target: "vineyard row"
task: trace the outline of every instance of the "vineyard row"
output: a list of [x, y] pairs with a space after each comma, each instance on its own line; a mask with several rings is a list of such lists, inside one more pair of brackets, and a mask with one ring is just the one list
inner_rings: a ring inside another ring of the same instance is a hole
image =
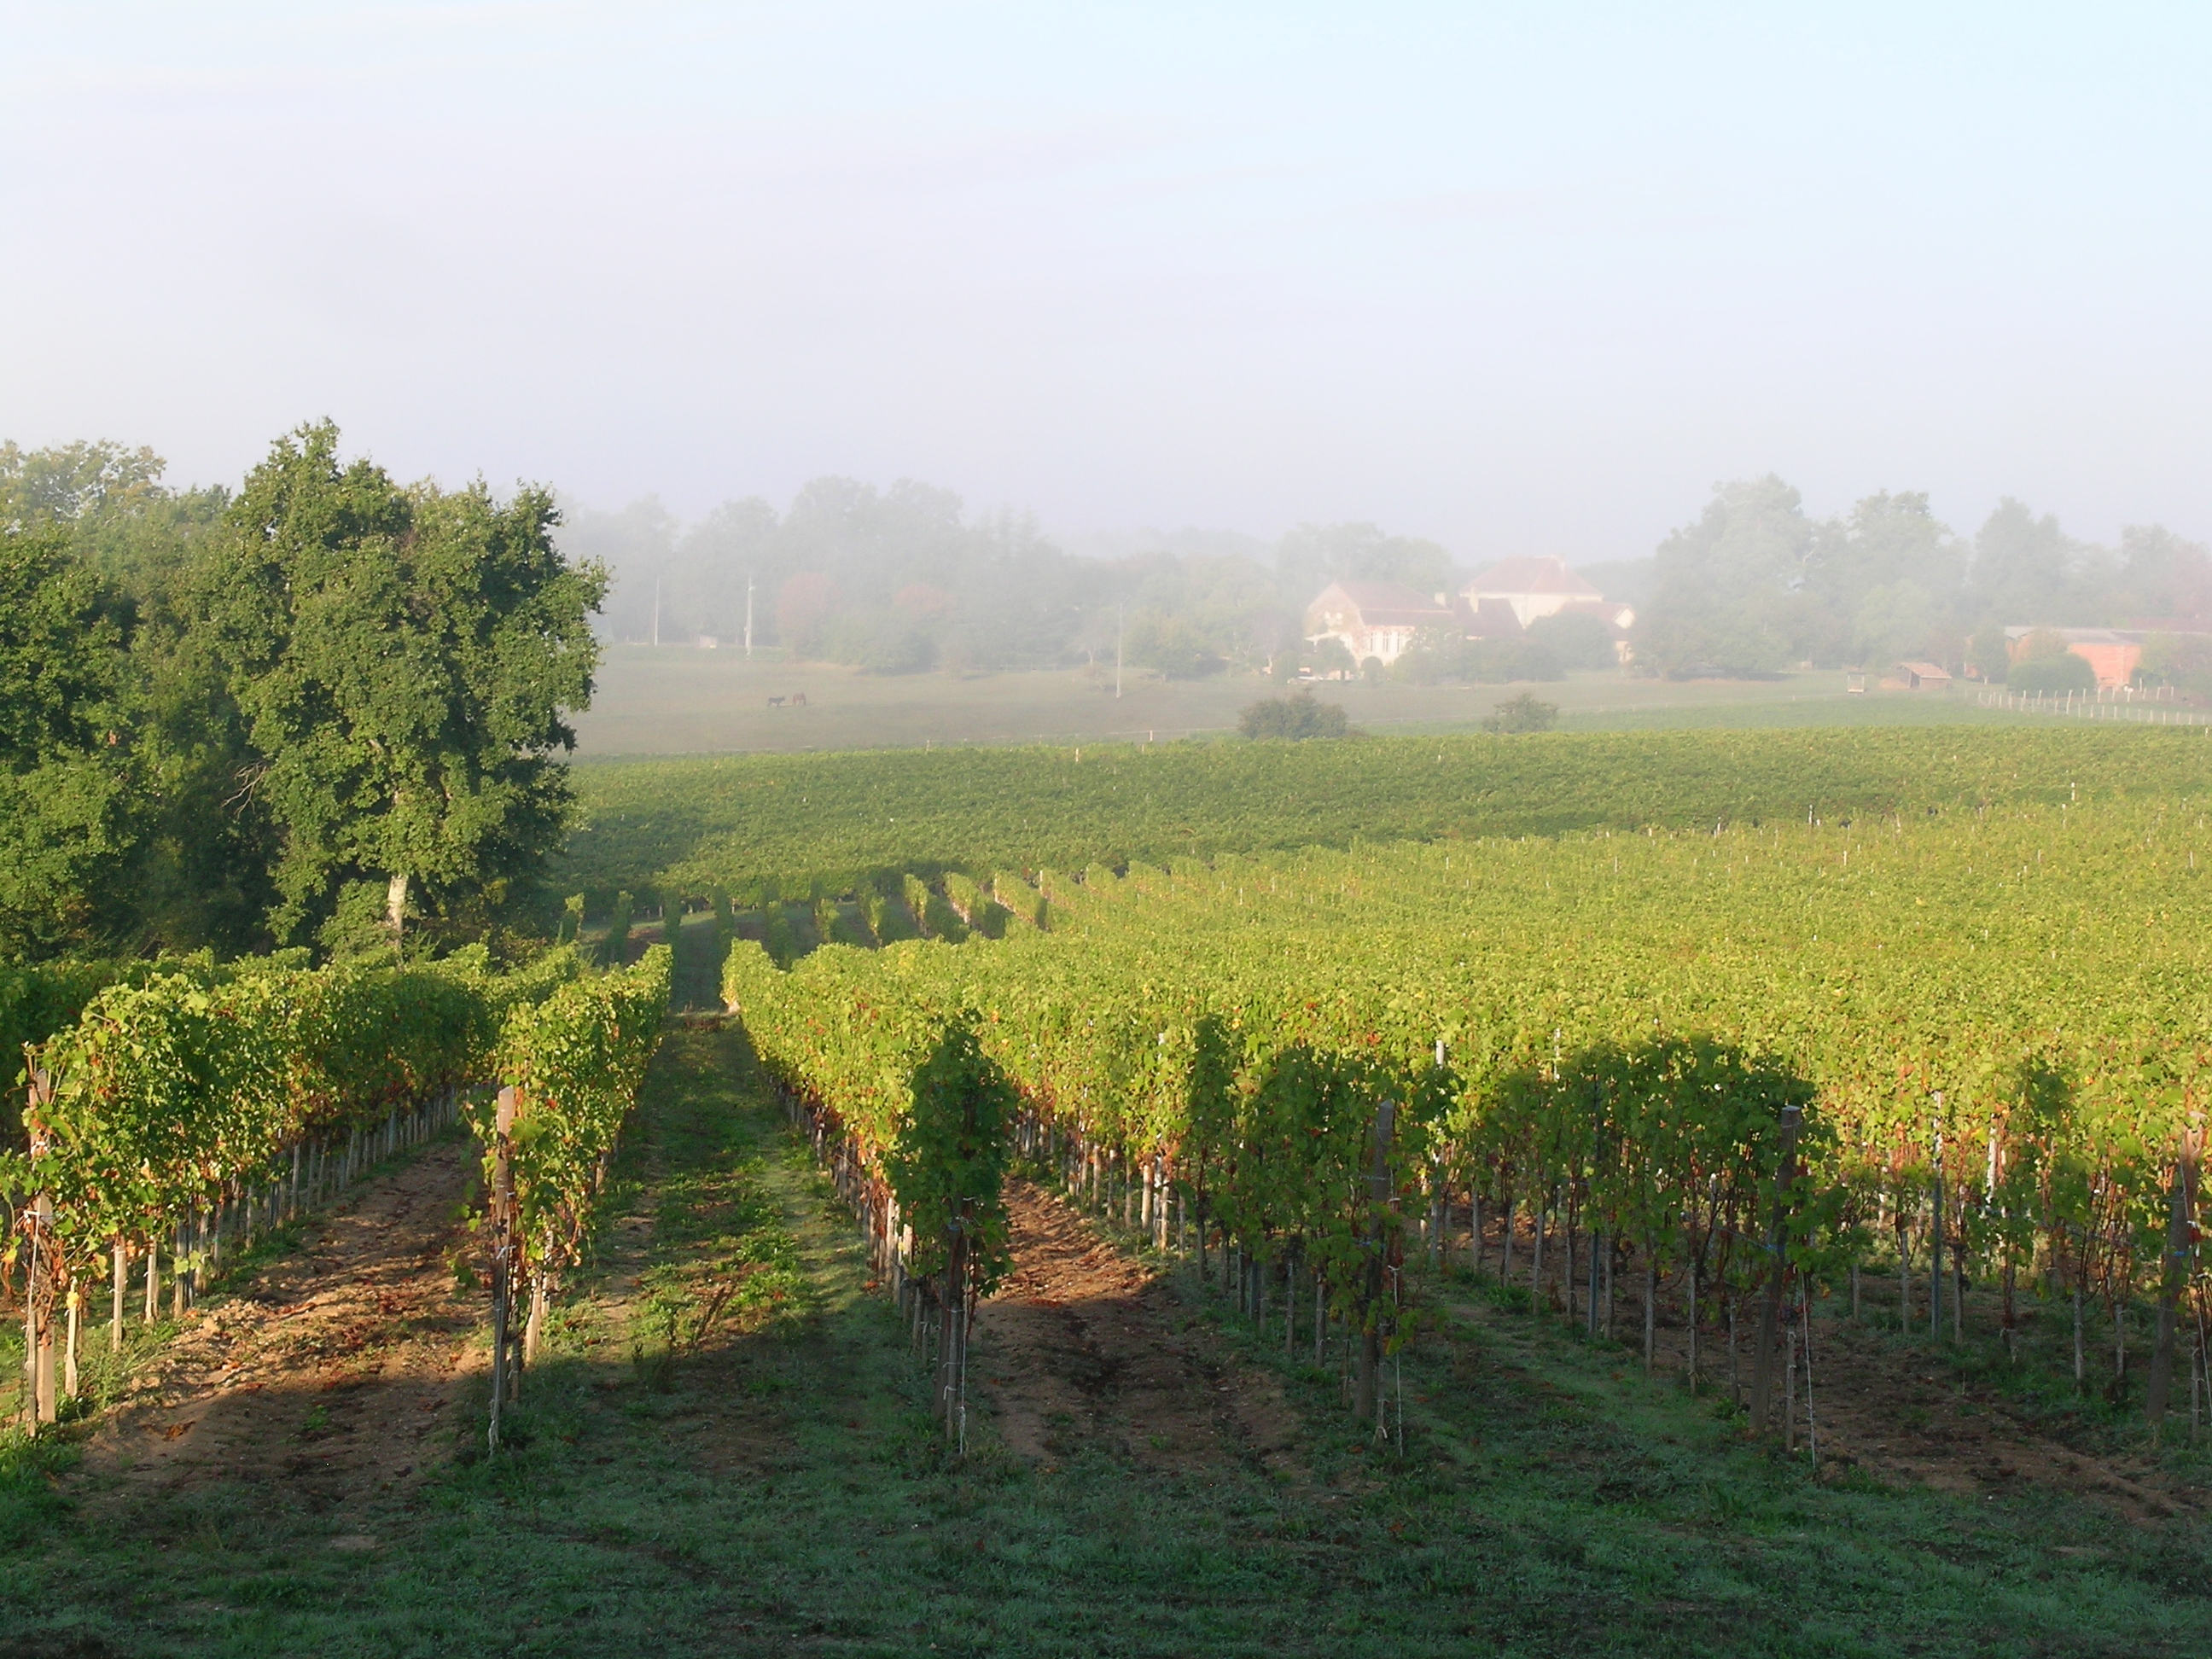
[[919, 1113], [912, 1079], [957, 1028], [1018, 1097], [1004, 1121], [1094, 1182], [1100, 1162], [1160, 1183], [1189, 1226], [1280, 1280], [1291, 1270], [1383, 1353], [1419, 1326], [1402, 1281], [1407, 1228], [1437, 1239], [1456, 1206], [1473, 1233], [1561, 1240], [1589, 1319], [1613, 1274], [1640, 1278], [1646, 1304], [1674, 1285], [1691, 1330], [1730, 1328], [1748, 1297], [1764, 1324], [1786, 1319], [1799, 1279], [1840, 1287], [1880, 1260], [1923, 1287], [1929, 1330], [1960, 1332], [1968, 1279], [1996, 1288], [2008, 1343], [2020, 1297], [2073, 1304], [2077, 1376], [2085, 1369], [2084, 1307], [2104, 1307], [2124, 1380], [2127, 1322], [2146, 1299], [2154, 1324], [2148, 1409], [2164, 1412], [2185, 1312], [2200, 1312], [2194, 1227], [2211, 1023], [2209, 835], [2200, 811], [2175, 801], [2081, 805], [1537, 842], [1387, 848], [1037, 876], [1053, 923], [994, 940], [818, 950], [785, 972], [749, 941], [732, 947], [723, 989], [769, 1067], [851, 1141], [853, 1166], [893, 1195]]
[[510, 975], [487, 973], [480, 951], [421, 968], [311, 970], [252, 964], [114, 981], [91, 995], [77, 1020], [28, 1050], [27, 1151], [8, 1155], [5, 1183], [20, 1200], [10, 1260], [26, 1269], [26, 1417], [49, 1423], [76, 1385], [80, 1324], [95, 1286], [107, 1281], [112, 1348], [120, 1349], [130, 1267], [141, 1263], [146, 1322], [160, 1317], [163, 1269], [178, 1316], [219, 1269], [224, 1250], [346, 1188], [363, 1170], [465, 1119], [502, 1161], [506, 1206], [495, 1217], [501, 1273], [528, 1280], [537, 1312], [583, 1247], [600, 1172], [666, 1016], [670, 956], [659, 947], [632, 969], [594, 975], [572, 951], [557, 951]]

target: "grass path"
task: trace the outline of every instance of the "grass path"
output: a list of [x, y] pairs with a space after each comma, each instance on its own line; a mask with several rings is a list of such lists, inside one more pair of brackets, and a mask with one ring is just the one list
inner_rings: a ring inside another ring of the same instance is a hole
[[[609, 1193], [604, 1257], [563, 1298], [502, 1456], [481, 1458], [481, 1381], [456, 1404], [433, 1466], [416, 1481], [318, 1507], [268, 1480], [143, 1483], [95, 1507], [49, 1479], [53, 1449], [18, 1454], [0, 1483], [0, 1656], [760, 1654], [1255, 1655], [2200, 1653], [2212, 1635], [2211, 1553], [2195, 1516], [2139, 1526], [2094, 1504], [1826, 1485], [1736, 1439], [1730, 1421], [1637, 1373], [1628, 1358], [1453, 1288], [1454, 1318], [1407, 1365], [1407, 1456], [1379, 1452], [1339, 1408], [1335, 1373], [1285, 1361], [1178, 1273], [1134, 1289], [1088, 1243], [1062, 1250], [1205, 1349], [1200, 1382], [1225, 1365], [1264, 1374], [1292, 1441], [1286, 1454], [1232, 1431], [1190, 1462], [1152, 1455], [1146, 1390], [1122, 1390], [1094, 1432], [1054, 1436], [1041, 1458], [1001, 1443], [987, 1416], [997, 1352], [978, 1348], [985, 1416], [967, 1464], [944, 1463], [898, 1321], [869, 1285], [857, 1235], [786, 1132], [733, 1032], [675, 1031], [653, 1069]], [[1069, 1364], [1097, 1364], [1097, 1307]], [[1066, 1281], [1033, 1254], [1033, 1289]], [[1029, 1355], [1049, 1372], [1053, 1342]]]

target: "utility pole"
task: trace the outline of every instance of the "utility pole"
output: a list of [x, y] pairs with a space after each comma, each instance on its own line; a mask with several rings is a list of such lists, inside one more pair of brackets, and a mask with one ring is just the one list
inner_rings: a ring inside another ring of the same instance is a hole
[[1115, 696], [1118, 701], [1121, 696], [1123, 625], [1123, 605], [1116, 604], [1117, 623]]
[[754, 574], [749, 571], [747, 582], [744, 647], [744, 659], [749, 661], [752, 654], [754, 592]]
[[660, 643], [660, 615], [661, 579], [657, 575], [655, 579], [652, 629], [652, 644], [657, 647]]

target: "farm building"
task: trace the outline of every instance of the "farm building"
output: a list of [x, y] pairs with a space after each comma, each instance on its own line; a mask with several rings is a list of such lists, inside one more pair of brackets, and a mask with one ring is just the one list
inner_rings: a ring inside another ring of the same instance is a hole
[[1948, 690], [1953, 677], [1940, 665], [1924, 661], [1906, 661], [1898, 664], [1896, 677], [1904, 688], [1914, 690]]
[[1473, 609], [1492, 601], [1510, 607], [1522, 629], [1538, 618], [1571, 610], [1589, 611], [1625, 629], [1634, 623], [1633, 609], [1625, 605], [1605, 605], [1601, 591], [1570, 569], [1563, 558], [1554, 556], [1510, 558], [1492, 562], [1460, 592]]
[[1341, 641], [1357, 663], [1376, 659], [1387, 666], [1405, 652], [1422, 631], [1459, 628], [1459, 621], [1440, 595], [1431, 599], [1393, 582], [1332, 581], [1306, 609], [1305, 637], [1316, 642], [1331, 636]]
[[[2064, 641], [2069, 652], [2088, 661], [2101, 690], [2130, 684], [2141, 661], [2147, 630], [2086, 628], [2043, 628], [2030, 626], [2009, 626], [2005, 629], [2008, 653], [2016, 659], [2023, 642], [2033, 634], [2053, 634]], [[2172, 631], [2202, 631], [2202, 624], [2190, 629]]]
[[1600, 591], [1569, 569], [1563, 559], [1551, 556], [1509, 559], [1492, 563], [1455, 596], [1438, 594], [1428, 599], [1395, 582], [1334, 581], [1306, 608], [1305, 635], [1312, 642], [1332, 636], [1342, 641], [1358, 662], [1375, 659], [1387, 666], [1409, 648], [1422, 632], [1443, 629], [1473, 640], [1502, 640], [1522, 637], [1529, 624], [1552, 615], [1589, 614], [1606, 624], [1622, 661], [1629, 657], [1627, 630], [1635, 619], [1632, 607], [1606, 604]]
[[1629, 659], [1628, 631], [1636, 618], [1632, 606], [1607, 603], [1599, 589], [1572, 571], [1560, 556], [1513, 557], [1492, 563], [1461, 591], [1457, 607], [1467, 623], [1470, 638], [1499, 638], [1519, 633], [1542, 617], [1564, 614], [1589, 614], [1607, 624], [1621, 661]]

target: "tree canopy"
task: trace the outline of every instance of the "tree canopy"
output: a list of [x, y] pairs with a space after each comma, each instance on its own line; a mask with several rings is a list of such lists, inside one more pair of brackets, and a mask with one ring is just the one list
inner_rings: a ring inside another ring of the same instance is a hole
[[258, 760], [251, 784], [278, 831], [273, 933], [283, 940], [316, 923], [326, 945], [358, 947], [380, 911], [396, 935], [411, 901], [427, 917], [453, 919], [496, 902], [556, 846], [571, 807], [565, 774], [552, 757], [574, 745], [565, 713], [588, 702], [597, 648], [587, 623], [605, 583], [597, 567], [567, 563], [551, 542], [558, 516], [548, 491], [526, 488], [502, 504], [479, 482], [451, 492], [426, 483], [402, 488], [368, 459], [340, 462], [337, 429], [325, 422], [280, 440], [231, 506], [227, 536], [211, 546], [195, 573], [195, 611]]
[[2006, 626], [2155, 626], [2160, 619], [2212, 617], [2212, 552], [2158, 526], [2127, 527], [2117, 549], [2100, 548], [2069, 537], [2054, 517], [2005, 497], [1970, 539], [1937, 520], [1924, 492], [1876, 492], [1828, 520], [1808, 519], [1796, 489], [1772, 476], [1720, 484], [1696, 521], [1669, 534], [1653, 561], [1655, 591], [1633, 633], [1637, 664], [1668, 675], [1769, 673], [1799, 662], [1879, 668], [1917, 658], [2002, 678], [2007, 667]]
[[403, 889], [432, 933], [478, 936], [538, 903], [537, 872], [568, 818], [566, 714], [588, 699], [596, 648], [586, 623], [605, 577], [554, 549], [551, 497], [532, 488], [499, 501], [480, 483], [458, 490], [396, 484], [369, 461], [339, 462], [337, 430], [325, 424], [283, 438], [235, 498], [225, 489], [170, 489], [159, 456], [103, 441], [31, 452], [0, 444], [0, 959], [72, 951], [248, 951], [312, 937], [331, 948], [391, 947], [390, 902]]
[[114, 926], [113, 908], [148, 809], [147, 775], [138, 751], [143, 701], [130, 665], [128, 611], [117, 594], [70, 556], [66, 536], [51, 527], [0, 533], [0, 952], [16, 957], [44, 955]]

